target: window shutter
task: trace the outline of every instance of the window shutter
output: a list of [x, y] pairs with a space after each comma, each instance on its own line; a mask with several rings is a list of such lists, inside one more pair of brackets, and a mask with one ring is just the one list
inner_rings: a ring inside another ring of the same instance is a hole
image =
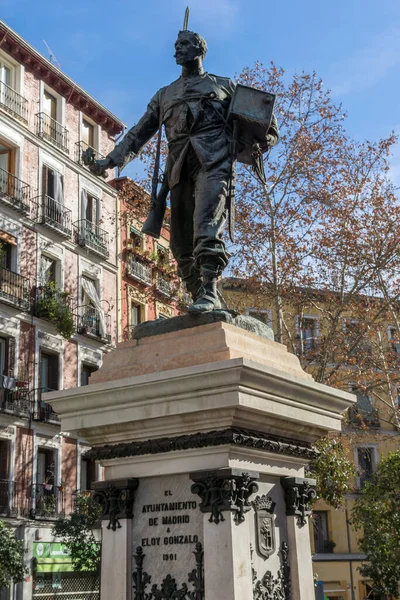
[[9, 377], [14, 377], [15, 355], [15, 339], [11, 337], [7, 339], [7, 362], [6, 369]]
[[48, 195], [48, 191], [49, 185], [48, 186], [49, 180], [49, 170], [47, 166], [43, 165], [42, 172], [42, 194], [44, 195]]

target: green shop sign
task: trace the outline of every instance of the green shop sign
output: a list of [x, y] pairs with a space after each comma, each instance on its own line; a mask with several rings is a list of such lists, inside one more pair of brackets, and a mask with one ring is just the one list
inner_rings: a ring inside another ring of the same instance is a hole
[[70, 571], [70, 572], [74, 571], [70, 556], [69, 548], [64, 544], [58, 543], [36, 542], [33, 545], [33, 556], [36, 560], [37, 565], [36, 570], [37, 573]]

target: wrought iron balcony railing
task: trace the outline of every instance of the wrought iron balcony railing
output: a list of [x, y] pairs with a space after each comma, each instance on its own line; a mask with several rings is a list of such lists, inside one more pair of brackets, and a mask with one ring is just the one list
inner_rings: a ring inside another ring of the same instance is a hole
[[67, 209], [59, 202], [47, 195], [41, 195], [43, 196], [38, 196], [32, 200], [32, 219], [34, 222], [42, 224], [44, 226], [65, 237], [70, 237], [72, 232], [71, 221], [71, 210]]
[[82, 153], [85, 151], [90, 147], [93, 152], [94, 158], [97, 160], [101, 160], [105, 158], [105, 156], [101, 154], [95, 149], [91, 146], [85, 142], [81, 140], [75, 144], [75, 154], [74, 161], [83, 166], [87, 169], [89, 168], [83, 163], [82, 158]]
[[25, 277], [14, 272], [4, 268], [0, 268], [0, 301], [17, 307], [23, 310], [29, 310], [30, 305], [29, 292], [29, 280]]
[[0, 168], [0, 202], [1, 202], [23, 214], [26, 215], [30, 212], [30, 197], [31, 193], [30, 186], [19, 179], [14, 175]]
[[47, 392], [56, 391], [46, 387], [44, 387], [34, 389], [30, 392], [31, 402], [31, 407], [34, 421], [38, 421], [59, 424], [60, 420], [57, 414], [50, 405], [43, 400], [42, 395]]
[[86, 219], [82, 219], [73, 224], [74, 230], [75, 240], [77, 244], [83, 247], [86, 247], [95, 253], [105, 257], [109, 257], [109, 234], [97, 225]]
[[69, 153], [69, 133], [67, 128], [44, 112], [35, 114], [36, 122], [36, 134], [40, 137], [50, 142], [64, 152]]
[[15, 381], [12, 377], [2, 377], [2, 385], [16, 386], [14, 389], [0, 388], [0, 412], [8, 413], [22, 417], [28, 417], [31, 415], [32, 405], [30, 393], [26, 383], [26, 387], [19, 387], [22, 382]]
[[16, 488], [15, 481], [8, 479], [0, 479], [0, 516], [12, 517], [17, 515], [16, 502]]
[[31, 503], [31, 517], [38, 519], [48, 519], [52, 520], [65, 515], [65, 492], [58, 487], [48, 483], [41, 483], [32, 486]]
[[164, 277], [159, 273], [157, 273], [156, 278], [156, 291], [163, 295], [169, 297], [173, 296], [175, 293], [175, 289], [171, 281], [165, 277]]
[[126, 274], [129, 276], [146, 285], [152, 285], [152, 267], [148, 265], [144, 264], [139, 260], [133, 256], [129, 256], [126, 263]]
[[0, 107], [4, 110], [25, 123], [28, 123], [28, 100], [19, 94], [9, 86], [3, 82], [0, 82]]
[[111, 343], [111, 315], [106, 314], [92, 306], [88, 305], [85, 305], [78, 307], [77, 320], [77, 332], [82, 335], [99, 339], [107, 343]]

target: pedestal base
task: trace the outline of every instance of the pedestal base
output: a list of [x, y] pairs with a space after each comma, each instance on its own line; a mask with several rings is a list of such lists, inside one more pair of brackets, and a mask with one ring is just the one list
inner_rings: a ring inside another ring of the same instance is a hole
[[[115, 531], [103, 529], [102, 600], [244, 600], [274, 598], [289, 600], [311, 600], [314, 595], [307, 519], [313, 494], [313, 481], [304, 479], [304, 467], [313, 455], [312, 444], [328, 430], [340, 430], [342, 413], [355, 400], [352, 395], [316, 383], [302, 371], [298, 360], [281, 345], [230, 324], [219, 322], [130, 341], [106, 356], [103, 367], [93, 375], [89, 387], [48, 394], [46, 399], [60, 416], [63, 430], [76, 431], [93, 445], [91, 456], [99, 460], [105, 470], [105, 486], [123, 478], [134, 478], [137, 483], [132, 515]], [[127, 518], [118, 501], [114, 507], [114, 519]], [[130, 568], [133, 587], [126, 584]]]

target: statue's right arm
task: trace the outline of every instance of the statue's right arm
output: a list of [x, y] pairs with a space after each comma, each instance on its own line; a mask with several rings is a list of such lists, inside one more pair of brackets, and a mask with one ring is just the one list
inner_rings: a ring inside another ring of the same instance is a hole
[[107, 156], [103, 161], [96, 161], [92, 172], [100, 170], [104, 171], [110, 168], [117, 166], [122, 170], [129, 162], [135, 158], [141, 149], [151, 138], [157, 131], [159, 127], [160, 107], [159, 96], [160, 92], [157, 92], [148, 105], [146, 111], [137, 124], [132, 127], [124, 137]]

